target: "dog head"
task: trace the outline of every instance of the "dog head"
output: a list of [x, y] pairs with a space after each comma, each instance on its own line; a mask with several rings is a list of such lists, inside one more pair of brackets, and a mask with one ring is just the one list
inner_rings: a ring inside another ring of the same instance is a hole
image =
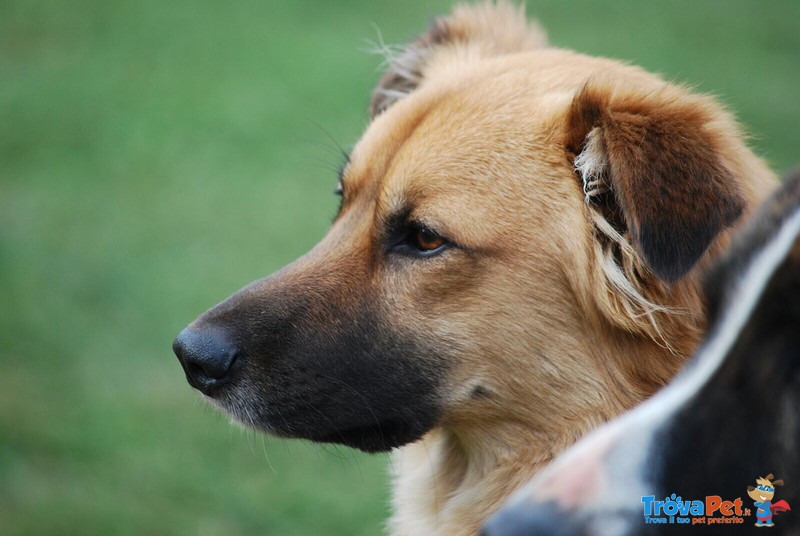
[[756, 479], [756, 486], [747, 486], [747, 495], [753, 500], [757, 502], [771, 501], [775, 495], [775, 486], [781, 486], [785, 483], [780, 479], [774, 479], [774, 475], [771, 473], [764, 477], [760, 477]]
[[[569, 442], [584, 430], [630, 406], [668, 379], [695, 345], [704, 324], [695, 273], [724, 241], [725, 229], [737, 219], [770, 175], [743, 145], [732, 117], [713, 102], [630, 66], [546, 47], [545, 35], [516, 8], [502, 4], [457, 8], [451, 16], [436, 21], [428, 32], [390, 58], [370, 104], [371, 122], [350, 154], [340, 178], [341, 209], [326, 237], [309, 253], [273, 275], [253, 283], [202, 315], [178, 336], [174, 346], [190, 384], [239, 421], [279, 435], [342, 443], [369, 451], [389, 449], [413, 441], [437, 424], [467, 431], [489, 421], [523, 423], [554, 449]], [[629, 360], [633, 346], [641, 357]]]
[[[675, 381], [643, 404], [588, 435], [562, 455], [517, 493], [486, 525], [485, 536], [599, 534], [633, 535], [659, 533], [659, 526], [644, 524], [643, 511], [646, 496], [659, 500], [676, 493], [688, 501], [712, 495], [740, 500], [746, 483], [766, 468], [775, 469], [790, 482], [800, 478], [795, 456], [800, 436], [797, 408], [800, 404], [800, 337], [797, 333], [800, 314], [800, 179], [799, 171], [759, 210], [722, 259], [707, 275], [704, 289], [708, 296], [712, 326], [702, 348]], [[746, 489], [754, 501], [769, 501], [774, 497], [775, 486], [784, 484], [770, 473]], [[793, 516], [783, 527], [796, 530], [800, 524]], [[669, 533], [676, 525], [664, 525], [662, 531]]]

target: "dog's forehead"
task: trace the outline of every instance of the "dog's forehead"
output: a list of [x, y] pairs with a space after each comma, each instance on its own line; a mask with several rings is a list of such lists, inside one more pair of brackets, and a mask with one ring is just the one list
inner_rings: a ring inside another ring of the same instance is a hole
[[350, 190], [359, 190], [367, 186], [378, 178], [383, 177], [391, 167], [398, 152], [414, 133], [419, 125], [425, 118], [436, 104], [436, 100], [430, 99], [426, 101], [421, 99], [416, 99], [413, 106], [408, 106], [405, 102], [379, 116], [369, 125], [366, 132], [351, 151], [348, 164], [345, 170], [345, 176]]
[[[345, 175], [347, 186], [353, 191], [377, 187], [388, 195], [403, 193], [439, 193], [443, 189], [455, 194], [462, 188], [480, 186], [486, 179], [510, 178], [513, 174], [505, 171], [516, 161], [518, 168], [523, 158], [527, 164], [536, 164], [532, 156], [538, 156], [549, 164], [561, 155], [554, 155], [555, 144], [544, 150], [561, 126], [557, 118], [562, 116], [572, 95], [561, 92], [526, 95], [523, 100], [515, 89], [481, 79], [468, 78], [464, 80], [451, 80], [444, 83], [434, 83], [403, 99], [375, 119], [352, 151]], [[490, 194], [497, 188], [491, 188], [484, 193]]]

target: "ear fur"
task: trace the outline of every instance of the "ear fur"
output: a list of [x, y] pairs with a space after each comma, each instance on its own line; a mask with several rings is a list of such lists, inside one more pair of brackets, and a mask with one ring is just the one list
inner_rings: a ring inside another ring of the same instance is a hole
[[679, 280], [691, 270], [721, 230], [730, 225], [741, 215], [745, 204], [735, 177], [720, 157], [716, 141], [722, 134], [714, 131], [714, 122], [726, 113], [706, 97], [689, 93], [679, 87], [665, 84], [660, 90], [647, 93], [625, 92], [609, 84], [589, 83], [574, 98], [569, 114], [567, 144], [569, 151], [575, 155], [575, 169], [582, 177], [587, 203], [595, 203], [606, 212], [610, 222], [621, 234], [628, 233], [632, 244], [651, 272], [667, 284]]
[[545, 47], [547, 42], [546, 34], [535, 22], [527, 22], [523, 6], [513, 4], [504, 0], [486, 1], [481, 4], [456, 6], [451, 14], [434, 20], [428, 30], [411, 43], [394, 51], [384, 46], [388, 68], [373, 92], [369, 108], [371, 119], [378, 115], [421, 85], [432, 67], [442, 62], [446, 63], [468, 59], [485, 58], [527, 50]]

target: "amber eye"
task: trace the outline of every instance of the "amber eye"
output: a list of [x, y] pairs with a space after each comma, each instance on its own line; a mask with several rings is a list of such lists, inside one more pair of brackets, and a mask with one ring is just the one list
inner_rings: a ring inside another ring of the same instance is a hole
[[413, 236], [416, 247], [422, 251], [433, 251], [445, 245], [445, 240], [440, 236], [428, 228], [422, 227], [417, 229]]

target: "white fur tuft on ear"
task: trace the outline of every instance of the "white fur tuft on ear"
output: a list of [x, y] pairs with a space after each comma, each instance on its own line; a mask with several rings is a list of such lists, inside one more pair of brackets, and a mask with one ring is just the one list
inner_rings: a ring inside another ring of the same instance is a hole
[[574, 167], [582, 179], [584, 196], [586, 204], [591, 204], [592, 198], [609, 190], [605, 177], [608, 161], [607, 153], [599, 126], [595, 127], [588, 133], [584, 147], [580, 154], [575, 158]]

